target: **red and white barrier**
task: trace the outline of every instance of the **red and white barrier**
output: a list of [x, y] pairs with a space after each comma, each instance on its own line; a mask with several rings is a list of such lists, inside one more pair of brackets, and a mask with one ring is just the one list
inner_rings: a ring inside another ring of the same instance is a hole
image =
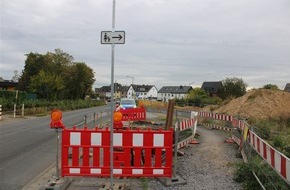
[[[115, 151], [114, 154], [114, 161], [113, 176], [119, 176], [144, 177], [171, 177], [172, 173], [172, 142], [173, 130], [167, 131], [160, 130], [156, 131], [148, 129], [150, 130], [116, 130], [113, 134], [113, 147]], [[74, 128], [72, 129], [64, 129], [62, 133], [62, 176], [97, 176], [106, 177], [110, 176], [110, 129], [78, 129]], [[165, 156], [165, 160], [161, 158]]]
[[209, 112], [198, 112], [198, 115], [202, 117], [206, 117], [215, 119], [216, 120], [228, 121], [232, 121], [233, 120], [233, 116], [228, 115], [224, 114], [213, 113]]
[[145, 108], [141, 107], [139, 108], [122, 109], [118, 110], [122, 113], [122, 121], [142, 121], [146, 120], [146, 112]]
[[184, 139], [177, 143], [177, 148], [179, 149], [189, 144], [195, 140], [194, 138], [196, 133], [197, 127], [197, 118], [196, 120], [197, 113], [196, 115], [193, 111], [191, 114], [191, 118], [189, 119], [178, 122], [176, 122], [175, 127], [175, 131], [178, 132], [183, 131], [189, 129], [193, 130], [192, 131], [192, 135]]
[[232, 123], [233, 127], [240, 128], [238, 129], [244, 130], [247, 125], [248, 125], [244, 120], [240, 120], [235, 118], [233, 118]]
[[233, 127], [238, 128], [242, 130], [244, 135], [242, 135], [240, 139], [233, 134], [232, 133], [232, 138], [240, 147], [242, 146], [242, 142], [248, 137], [251, 145], [262, 158], [267, 161], [267, 162], [288, 184], [290, 184], [290, 159], [283, 154], [276, 150], [272, 147], [264, 140], [255, 134], [253, 131], [249, 130], [249, 126], [246, 121], [237, 119], [232, 117], [229, 117], [213, 114], [209, 112], [199, 112], [198, 116], [205, 117], [210, 117], [214, 119], [232, 121], [232, 123]]
[[181, 131], [185, 130], [189, 128], [192, 128], [194, 126], [195, 120], [196, 119], [192, 118], [190, 119], [184, 120], [179, 122], [179, 131]]
[[272, 168], [276, 170], [279, 175], [290, 184], [290, 159], [283, 154], [276, 150], [252, 131], [249, 131], [249, 140], [251, 145], [262, 158], [267, 161], [267, 162]]

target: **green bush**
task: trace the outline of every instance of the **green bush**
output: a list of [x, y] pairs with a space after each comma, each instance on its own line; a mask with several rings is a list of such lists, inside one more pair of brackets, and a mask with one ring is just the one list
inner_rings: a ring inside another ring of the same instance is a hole
[[274, 147], [275, 147], [279, 148], [284, 149], [286, 145], [283, 139], [280, 135], [278, 135], [274, 137], [273, 143]]
[[268, 189], [274, 189], [285, 190], [289, 189], [289, 185], [286, 184], [281, 178], [266, 162], [262, 160], [262, 158], [257, 155], [249, 159], [249, 163], [240, 163], [236, 164], [236, 171], [234, 175], [234, 180], [237, 182], [242, 183], [245, 190], [252, 190], [261, 189], [261, 188], [255, 177], [252, 172], [253, 171], [262, 183], [265, 188]]
[[252, 164], [243, 163], [239, 163], [236, 165], [237, 169], [234, 175], [234, 180], [237, 182], [242, 183], [245, 190], [253, 190], [260, 189], [260, 185], [259, 184], [255, 179], [254, 174], [253, 176], [252, 170], [254, 169], [254, 165]]

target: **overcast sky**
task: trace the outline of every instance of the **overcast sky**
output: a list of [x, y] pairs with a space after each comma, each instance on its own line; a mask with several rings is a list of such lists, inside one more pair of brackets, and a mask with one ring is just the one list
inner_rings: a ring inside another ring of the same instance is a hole
[[[126, 76], [134, 77], [134, 84], [148, 84], [155, 85], [159, 90], [162, 86], [177, 85], [188, 85], [199, 86], [205, 81], [218, 81], [233, 77], [242, 78], [250, 87], [261, 87], [266, 84], [275, 84], [282, 89], [290, 80], [290, 0], [116, 0], [116, 19], [115, 30], [126, 31], [126, 40], [124, 45], [115, 45], [115, 80], [124, 85], [132, 84], [132, 79]], [[58, 48], [68, 53], [74, 57], [74, 61], [84, 62], [94, 70], [96, 81], [94, 87], [98, 87], [111, 84], [111, 45], [100, 44], [101, 31], [112, 31], [112, 14], [113, 0], [1, 0], [1, 66], [0, 77], [10, 80], [14, 75], [13, 71], [17, 70], [20, 74], [24, 68], [25, 54], [32, 52], [44, 54]]]

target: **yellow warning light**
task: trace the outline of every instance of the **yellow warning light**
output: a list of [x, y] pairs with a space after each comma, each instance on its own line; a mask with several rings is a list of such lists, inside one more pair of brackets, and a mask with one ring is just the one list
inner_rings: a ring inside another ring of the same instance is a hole
[[113, 116], [113, 120], [116, 122], [118, 122], [122, 121], [122, 113], [118, 111], [119, 112], [115, 112]]

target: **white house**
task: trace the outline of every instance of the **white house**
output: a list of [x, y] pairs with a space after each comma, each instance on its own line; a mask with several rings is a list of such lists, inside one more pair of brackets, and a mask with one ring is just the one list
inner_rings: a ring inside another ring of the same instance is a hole
[[153, 85], [131, 85], [128, 90], [127, 93], [127, 97], [130, 98], [147, 99], [157, 99], [157, 95], [158, 89]]
[[189, 91], [193, 89], [192, 88], [191, 86], [164, 86], [158, 91], [157, 96], [157, 100], [166, 102], [171, 99], [181, 99], [186, 98]]

